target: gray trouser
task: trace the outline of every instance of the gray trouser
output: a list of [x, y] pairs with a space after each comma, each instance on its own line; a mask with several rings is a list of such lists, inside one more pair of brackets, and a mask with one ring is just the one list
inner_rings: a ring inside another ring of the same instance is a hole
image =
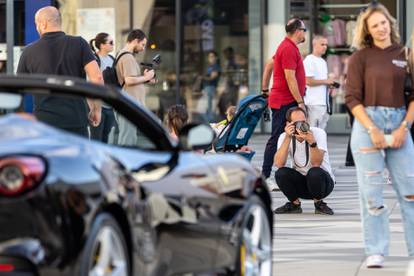
[[115, 113], [115, 118], [118, 124], [118, 140], [116, 144], [118, 145], [125, 146], [137, 146], [138, 142], [137, 131], [136, 127], [121, 115], [116, 112]]
[[114, 144], [122, 146], [127, 146], [138, 147], [142, 149], [153, 149], [157, 146], [142, 132], [127, 119], [115, 111], [115, 118], [118, 124], [118, 133], [114, 133], [109, 136], [115, 138]]

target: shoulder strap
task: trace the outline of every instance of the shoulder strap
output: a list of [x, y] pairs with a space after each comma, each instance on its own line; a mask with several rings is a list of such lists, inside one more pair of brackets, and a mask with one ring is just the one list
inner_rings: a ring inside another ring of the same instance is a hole
[[134, 55], [130, 52], [122, 52], [122, 53], [118, 55], [114, 61], [113, 66], [114, 68], [118, 62], [123, 55], [129, 54]]
[[[130, 52], [122, 52], [122, 53], [118, 55], [116, 59], [115, 59], [113, 63], [112, 68], [116, 68], [116, 65], [122, 56], [126, 54], [129, 54], [134, 55]], [[121, 88], [123, 88], [125, 84], [125, 80], [121, 85]]]
[[114, 56], [113, 56], [109, 54], [108, 56], [114, 61], [115, 61], [115, 60]]
[[295, 159], [296, 145], [296, 137], [294, 136], [292, 136], [292, 154], [292, 158], [294, 163], [298, 168], [302, 168], [306, 167], [309, 161], [309, 146], [308, 142], [305, 141], [305, 147], [306, 157], [306, 161], [304, 165], [302, 166], [297, 164]]

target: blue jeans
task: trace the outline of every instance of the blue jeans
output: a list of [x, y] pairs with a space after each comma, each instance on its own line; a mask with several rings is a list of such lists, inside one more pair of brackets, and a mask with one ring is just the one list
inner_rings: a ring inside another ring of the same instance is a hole
[[204, 93], [208, 94], [207, 95], [207, 114], [208, 120], [212, 120], [213, 118], [213, 100], [216, 93], [216, 86], [212, 86], [210, 85], [204, 87]]
[[[389, 171], [393, 187], [396, 192], [401, 209], [403, 219], [406, 241], [409, 255], [414, 257], [414, 200], [407, 197], [414, 195], [414, 146], [410, 133], [408, 132], [404, 143], [400, 148], [396, 149], [387, 148], [383, 150], [378, 150], [374, 149], [369, 135], [366, 128], [361, 125], [356, 119], [353, 126], [351, 138], [351, 147], [356, 166], [361, 206], [361, 217], [364, 234], [365, 250], [367, 255], [379, 254], [384, 255], [388, 255], [389, 240], [389, 210], [384, 203], [383, 192], [384, 185], [386, 181], [383, 174], [385, 167]], [[367, 107], [365, 110], [377, 127], [386, 133], [390, 133], [395, 129], [399, 127], [405, 116], [406, 112], [405, 108], [375, 107]]]

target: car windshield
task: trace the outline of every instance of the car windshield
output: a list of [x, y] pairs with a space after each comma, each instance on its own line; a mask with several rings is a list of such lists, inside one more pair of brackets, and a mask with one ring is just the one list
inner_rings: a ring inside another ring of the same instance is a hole
[[[151, 150], [157, 149], [156, 145], [150, 138], [146, 136], [142, 130], [147, 126], [145, 120], [137, 127], [110, 105], [99, 100], [92, 100], [82, 97], [62, 95], [44, 90], [43, 93], [35, 93], [31, 94], [27, 93], [23, 96], [19, 94], [10, 94], [4, 91], [0, 92], [0, 117], [15, 114], [25, 119], [32, 120], [34, 124], [40, 122], [57, 130], [76, 135], [83, 138], [98, 141], [107, 144]], [[101, 106], [101, 112], [99, 112], [97, 106]]]

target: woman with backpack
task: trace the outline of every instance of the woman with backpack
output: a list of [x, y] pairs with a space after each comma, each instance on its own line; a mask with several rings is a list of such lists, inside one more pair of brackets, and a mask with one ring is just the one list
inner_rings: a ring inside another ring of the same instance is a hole
[[[104, 71], [107, 67], [111, 67], [114, 61], [114, 57], [110, 53], [114, 48], [113, 38], [109, 34], [105, 33], [98, 33], [94, 39], [90, 40], [89, 44], [95, 56], [101, 71]], [[113, 111], [111, 107], [103, 103], [102, 106], [102, 113], [101, 122], [99, 126], [95, 127], [90, 126], [91, 132], [91, 139], [101, 141], [108, 144], [108, 138], [111, 131], [115, 126], [116, 128], [116, 123]]]

